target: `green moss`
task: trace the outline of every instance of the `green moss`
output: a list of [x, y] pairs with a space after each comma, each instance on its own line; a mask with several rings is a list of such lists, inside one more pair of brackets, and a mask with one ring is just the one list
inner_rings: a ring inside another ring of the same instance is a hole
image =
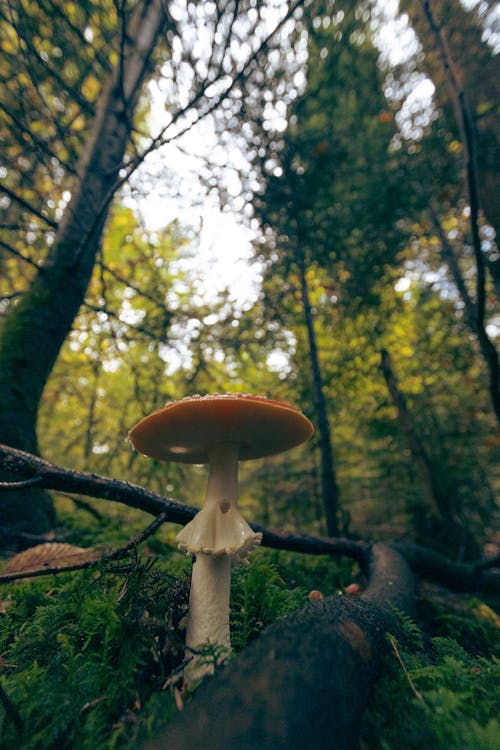
[[299, 554], [273, 550], [259, 549], [252, 556], [249, 567], [239, 566], [233, 570], [231, 598], [231, 641], [236, 652], [242, 649], [261, 632], [263, 628], [307, 603], [309, 590], [319, 589], [325, 596], [336, 593], [345, 583], [352, 580], [353, 563], [349, 561], [337, 563], [325, 557], [307, 557]]
[[[2, 687], [18, 710], [26, 729], [21, 737], [4, 709], [0, 709], [0, 747], [5, 749], [20, 746], [24, 748], [106, 748], [120, 746], [156, 725], [156, 710], [161, 706], [161, 721], [167, 714], [175, 712], [175, 705], [170, 691], [162, 692], [162, 687], [167, 677], [182, 658], [183, 648], [179, 622], [187, 604], [187, 579], [179, 581], [169, 574], [168, 566], [134, 560], [117, 572], [108, 567], [54, 577], [48, 582], [29, 582], [13, 586], [4, 602], [5, 612], [0, 621], [0, 650], [3, 661]], [[154, 697], [152, 708], [148, 703]]]
[[[405, 634], [400, 644], [391, 636], [393, 647], [385, 675], [379, 683], [363, 725], [362, 750], [421, 750], [426, 747], [435, 750], [462, 750], [469, 748], [476, 750], [497, 750], [500, 742], [500, 724], [497, 718], [500, 713], [499, 687], [500, 677], [500, 662], [493, 653], [498, 635], [491, 629], [490, 652], [489, 656], [478, 656], [467, 651], [453, 636], [427, 638], [421, 633], [419, 646], [415, 638], [416, 626], [407, 622], [403, 624]], [[471, 617], [455, 615], [449, 622], [454, 635], [468, 633], [475, 627], [482, 628], [482, 623], [471, 624]]]
[[[0, 590], [0, 684], [24, 723], [24, 734], [20, 734], [13, 716], [0, 701], [0, 749], [47, 750], [106, 750], [110, 748], [132, 748], [166, 724], [178, 710], [173, 678], [183, 659], [183, 617], [187, 608], [190, 560], [158, 541], [163, 557], [155, 561], [133, 557], [118, 563], [101, 564], [90, 570], [17, 583]], [[362, 750], [465, 750], [497, 750], [500, 728], [497, 722], [499, 663], [494, 654], [497, 631], [482, 602], [469, 602], [461, 615], [429, 602], [424, 609], [429, 629], [421, 630], [407, 617], [400, 617], [403, 635], [393, 640], [385, 676], [378, 684], [371, 707], [363, 719]], [[249, 567], [235, 567], [232, 585], [232, 641], [236, 652], [244, 648], [265, 626], [305, 604], [311, 588], [331, 595], [354, 578], [353, 564], [262, 549], [253, 553]], [[103, 526], [103, 535], [119, 534], [111, 518]], [[78, 522], [74, 521], [73, 532], [78, 542]], [[470, 649], [470, 643], [479, 643], [481, 649]]]

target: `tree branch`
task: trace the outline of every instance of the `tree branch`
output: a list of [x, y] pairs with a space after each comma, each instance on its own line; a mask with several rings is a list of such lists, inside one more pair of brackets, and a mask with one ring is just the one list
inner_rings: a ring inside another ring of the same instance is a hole
[[10, 491], [15, 490], [19, 490], [35, 486], [39, 486], [43, 484], [43, 479], [38, 476], [30, 478], [24, 480], [9, 482], [0, 482], [0, 490], [8, 490]]
[[[171, 498], [161, 496], [131, 483], [102, 476], [63, 468], [31, 454], [0, 444], [0, 467], [14, 474], [39, 478], [41, 487], [59, 492], [80, 494], [121, 503], [156, 516], [165, 515], [165, 521], [184, 525], [190, 521], [199, 509], [182, 504]], [[427, 548], [407, 543], [399, 543], [391, 545], [398, 554], [403, 555], [416, 573], [459, 591], [473, 591], [500, 594], [500, 569], [491, 570], [492, 565], [498, 569], [498, 560], [480, 560], [468, 563], [457, 563]], [[271, 548], [316, 555], [346, 556], [356, 560], [365, 572], [371, 558], [373, 545], [369, 542], [340, 538], [321, 538], [265, 528], [257, 524], [250, 524], [254, 530], [263, 534], [262, 546]]]
[[175, 112], [171, 119], [139, 154], [120, 170], [120, 174], [115, 180], [103, 199], [92, 226], [83, 236], [79, 244], [78, 253], [82, 252], [86, 244], [96, 231], [107, 211], [115, 195], [128, 181], [149, 155], [161, 147], [178, 140], [196, 125], [218, 109], [229, 97], [238, 84], [244, 79], [250, 68], [266, 49], [273, 38], [300, 7], [304, 4], [304, 0], [296, 0], [282, 18], [235, 74], [223, 92], [202, 111], [197, 113], [196, 119], [189, 122], [169, 137], [167, 133], [206, 97], [206, 92], [216, 81], [208, 79], [203, 86], [197, 91], [187, 104]]
[[[19, 571], [13, 570], [0, 574], [0, 583], [7, 583], [16, 580], [85, 569], [89, 568], [99, 562], [107, 562], [115, 560], [119, 560], [130, 554], [140, 544], [157, 531], [162, 524], [169, 520], [167, 513], [162, 513], [151, 522], [145, 530], [131, 539], [127, 544], [108, 553], [89, 548], [78, 555], [79, 561], [73, 563], [69, 562], [66, 564], [52, 564], [45, 562], [43, 566]], [[83, 554], [86, 558], [81, 560]]]
[[42, 267], [31, 259], [25, 256], [13, 247], [4, 241], [5, 240], [0, 239], [0, 246], [8, 252], [24, 262], [32, 266], [39, 271], [42, 271]]

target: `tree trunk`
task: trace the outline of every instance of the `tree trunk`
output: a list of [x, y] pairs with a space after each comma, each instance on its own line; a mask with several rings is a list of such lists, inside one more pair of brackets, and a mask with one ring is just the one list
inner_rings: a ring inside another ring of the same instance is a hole
[[[488, 373], [490, 397], [497, 421], [500, 422], [500, 363], [497, 350], [487, 331], [485, 323], [486, 288], [486, 267], [488, 266], [496, 287], [499, 283], [497, 262], [493, 259], [489, 264], [481, 245], [479, 217], [481, 204], [488, 220], [495, 229], [498, 244], [500, 225], [498, 193], [498, 162], [500, 154], [498, 139], [498, 114], [495, 107], [490, 104], [498, 98], [498, 77], [494, 58], [481, 38], [481, 29], [477, 18], [472, 11], [466, 12], [457, 0], [453, 0], [451, 13], [449, 4], [434, 0], [432, 4], [425, 0], [418, 3], [408, 2], [411, 20], [414, 24], [426, 53], [425, 63], [441, 95], [446, 94], [451, 104], [463, 147], [465, 181], [469, 200], [471, 237], [476, 267], [476, 291], [473, 316], [473, 326]], [[473, 55], [465, 58], [462, 51], [467, 48], [466, 41], [473, 42]], [[477, 115], [485, 107], [491, 113], [483, 118]], [[483, 68], [478, 71], [478, 63]]]
[[[432, 0], [432, 4], [422, 0], [405, 0], [400, 3], [402, 11], [406, 11], [417, 34], [426, 56], [422, 62], [423, 68], [437, 87], [436, 98], [446, 110], [447, 99], [454, 108], [454, 113], [459, 129], [462, 112], [456, 96], [459, 90], [467, 96], [473, 120], [477, 150], [478, 181], [482, 206], [487, 220], [495, 230], [498, 243], [500, 235], [500, 202], [498, 198], [498, 171], [500, 160], [499, 126], [498, 97], [499, 90], [498, 63], [494, 52], [484, 37], [481, 15], [482, 11], [478, 3], [468, 11], [460, 0]], [[498, 284], [499, 265], [489, 264]], [[446, 46], [446, 59], [444, 59], [440, 36], [444, 39]], [[450, 72], [458, 84], [450, 85]]]
[[392, 400], [397, 409], [400, 424], [404, 433], [412, 456], [423, 484], [424, 492], [424, 503], [419, 502], [413, 510], [413, 517], [417, 538], [421, 541], [428, 543], [429, 539], [442, 551], [459, 559], [475, 559], [479, 553], [479, 548], [473, 535], [459, 520], [454, 501], [457, 489], [451, 474], [441, 467], [442, 474], [446, 477], [444, 481], [438, 476], [435, 464], [429, 456], [415, 426], [412, 414], [407, 406], [405, 395], [401, 390], [394, 372], [389, 352], [384, 349], [381, 353], [381, 368]]
[[306, 274], [305, 260], [301, 255], [298, 262], [302, 302], [305, 318], [308, 337], [309, 351], [313, 380], [313, 391], [319, 437], [319, 443], [321, 458], [321, 481], [323, 504], [326, 517], [328, 536], [335, 537], [339, 535], [338, 515], [339, 511], [339, 490], [336, 479], [331, 438], [331, 433], [327, 407], [315, 333], [313, 315], [310, 300]]
[[313, 602], [302, 610], [274, 624], [227, 666], [199, 688], [191, 702], [164, 733], [146, 745], [147, 750], [169, 749], [212, 750], [289, 750], [293, 748], [349, 750], [356, 747], [364, 710], [388, 650], [386, 632], [398, 633], [398, 623], [394, 609], [413, 616], [415, 608], [413, 577], [403, 558], [388, 547], [377, 545], [372, 548], [368, 561], [370, 584], [361, 597], [340, 595]]
[[[448, 267], [464, 305], [465, 317], [467, 324], [476, 337], [489, 375], [489, 389], [491, 401], [498, 421], [500, 421], [500, 363], [496, 347], [488, 335], [485, 324], [484, 312], [478, 316], [477, 306], [468, 292], [458, 261], [442, 227], [437, 213], [431, 205], [430, 213], [433, 224], [441, 244], [441, 256]], [[497, 288], [497, 295], [500, 288], [498, 277], [492, 276]]]
[[[131, 16], [120, 59], [101, 93], [93, 126], [80, 160], [71, 199], [45, 262], [37, 274], [29, 290], [6, 319], [0, 341], [0, 441], [31, 452], [37, 453], [37, 414], [44, 387], [85, 296], [99, 247], [110, 201], [132, 128], [132, 119], [140, 90], [150, 66], [150, 58], [165, 20], [162, 0], [142, 0]], [[0, 511], [0, 541], [23, 531], [38, 533], [48, 530], [54, 520], [54, 511], [49, 497], [43, 490], [30, 489], [20, 498], [19, 493], [2, 493]]]

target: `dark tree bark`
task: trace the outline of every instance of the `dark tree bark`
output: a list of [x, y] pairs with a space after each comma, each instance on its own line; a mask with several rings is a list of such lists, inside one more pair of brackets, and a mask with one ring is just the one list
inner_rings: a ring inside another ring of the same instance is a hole
[[[321, 460], [321, 482], [322, 496], [326, 519], [328, 536], [337, 537], [339, 533], [339, 490], [336, 478], [330, 427], [322, 374], [314, 326], [314, 321], [307, 281], [305, 258], [298, 250], [298, 262], [302, 305], [303, 306], [308, 338], [309, 352], [313, 381], [313, 389], [314, 403], [316, 412]], [[302, 242], [299, 236], [298, 243]]]
[[[381, 368], [391, 399], [396, 407], [400, 424], [421, 479], [423, 488], [423, 502], [419, 503], [413, 511], [415, 529], [418, 539], [431, 539], [433, 544], [439, 544], [442, 549], [460, 559], [473, 559], [478, 553], [478, 547], [470, 530], [465, 528], [458, 518], [454, 504], [456, 488], [453, 478], [442, 467], [438, 468], [429, 455], [425, 447], [414, 421], [413, 415], [408, 407], [405, 396], [399, 386], [389, 352], [384, 349], [381, 353]], [[441, 475], [446, 476], [444, 481]]]
[[440, 488], [437, 482], [431, 462], [414, 424], [413, 418], [408, 407], [405, 395], [401, 390], [393, 368], [391, 357], [387, 349], [382, 349], [380, 367], [385, 380], [390, 397], [398, 412], [398, 418], [423, 484], [425, 495], [425, 503], [429, 506], [434, 506], [446, 514], [447, 510], [443, 505]]
[[[36, 454], [38, 448], [36, 429], [38, 408], [44, 387], [85, 296], [99, 246], [109, 204], [130, 136], [134, 111], [142, 85], [150, 67], [151, 56], [165, 21], [165, 14], [161, 0], [143, 0], [136, 6], [126, 30], [121, 57], [100, 95], [93, 127], [85, 146], [71, 190], [72, 196], [44, 265], [39, 269], [29, 290], [5, 320], [0, 341], [0, 441]], [[35, 488], [26, 492], [24, 502], [20, 503], [18, 494], [4, 493], [0, 499], [0, 524], [4, 534], [27, 530], [41, 532], [49, 528], [55, 519], [51, 499], [45, 491]]]
[[[185, 525], [195, 516], [197, 509], [180, 503], [173, 499], [163, 497], [131, 483], [94, 474], [66, 469], [33, 455], [0, 444], [0, 468], [19, 478], [6, 486], [0, 482], [0, 493], [9, 490], [24, 493], [26, 488], [35, 484], [44, 488], [66, 493], [74, 493], [116, 502], [139, 509], [153, 516], [164, 516], [166, 521]], [[498, 558], [481, 559], [467, 563], [454, 561], [430, 549], [414, 544], [401, 542], [391, 546], [406, 559], [415, 573], [457, 591], [466, 591], [496, 595], [500, 594], [500, 574]], [[255, 524], [250, 524], [254, 530], [263, 534], [262, 545], [271, 548], [318, 555], [347, 556], [357, 561], [362, 567], [366, 567], [371, 544], [360, 540], [337, 538], [320, 538], [277, 530], [270, 530]], [[46, 541], [42, 536], [37, 542]]]
[[[409, 12], [426, 53], [425, 63], [440, 93], [449, 100], [463, 147], [465, 182], [470, 211], [470, 228], [476, 268], [476, 290], [473, 310], [467, 309], [488, 373], [488, 385], [492, 405], [496, 418], [500, 423], [500, 363], [497, 349], [487, 333], [485, 318], [486, 294], [486, 267], [488, 266], [496, 287], [499, 283], [499, 268], [498, 259], [489, 262], [482, 249], [479, 229], [481, 204], [499, 242], [500, 220], [498, 193], [498, 168], [500, 153], [498, 138], [498, 111], [494, 104], [498, 97], [498, 77], [493, 53], [487, 52], [487, 44], [481, 40], [480, 25], [471, 12], [467, 13], [457, 0], [407, 1], [403, 4], [409, 7]], [[463, 52], [467, 47], [466, 40], [472, 41], [471, 49], [475, 51], [477, 59], [464, 57]], [[478, 113], [485, 107], [488, 114], [482, 119]], [[457, 34], [453, 33], [457, 28], [461, 31]], [[460, 289], [466, 307], [467, 302]]]
[[146, 745], [146, 750], [179, 750], [188, 747], [192, 750], [289, 750], [293, 748], [349, 750], [356, 747], [364, 711], [388, 650], [386, 632], [397, 634], [399, 629], [395, 610], [415, 615], [415, 599], [412, 575], [402, 556], [382, 545], [376, 545], [369, 554], [368, 563], [370, 584], [361, 597], [339, 595], [312, 603], [302, 610], [274, 624], [227, 666], [200, 687], [189, 704], [164, 733]]
[[[470, 210], [470, 225], [476, 268], [476, 290], [474, 328], [483, 358], [488, 369], [489, 379], [489, 390], [492, 404], [498, 422], [500, 422], [500, 365], [497, 351], [487, 332], [485, 322], [486, 284], [485, 257], [482, 250], [479, 229], [479, 217], [481, 198], [490, 206], [490, 195], [484, 189], [481, 196], [481, 187], [478, 168], [476, 134], [465, 92], [457, 76], [453, 59], [442, 27], [437, 21], [430, 4], [427, 0], [423, 0], [422, 5], [436, 44], [451, 100], [453, 105], [464, 148], [464, 165]], [[498, 242], [498, 223], [495, 227]]]

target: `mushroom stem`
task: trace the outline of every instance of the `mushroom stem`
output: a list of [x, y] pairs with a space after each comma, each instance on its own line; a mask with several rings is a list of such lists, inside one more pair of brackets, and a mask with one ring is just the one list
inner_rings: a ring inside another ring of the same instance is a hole
[[254, 532], [242, 516], [237, 506], [238, 488], [238, 445], [229, 443], [220, 443], [212, 446], [209, 450], [209, 476], [203, 508], [177, 535], [178, 545], [190, 555], [197, 555], [201, 552], [207, 555], [229, 555], [235, 560], [242, 560], [261, 542], [262, 534]]
[[[230, 649], [229, 608], [231, 573], [231, 558], [227, 555], [212, 556], [199, 553], [193, 565], [192, 571], [186, 644], [187, 657], [204, 645], [208, 644], [220, 646], [226, 651], [221, 655], [226, 657]], [[183, 673], [187, 683], [199, 679], [208, 673], [213, 673], [215, 665], [208, 662], [195, 654]]]
[[[226, 656], [230, 649], [229, 609], [230, 601], [231, 559], [242, 560], [260, 541], [263, 535], [254, 532], [240, 514], [237, 506], [238, 488], [238, 445], [223, 443], [212, 446], [209, 450], [209, 474], [203, 509], [195, 517], [177, 536], [180, 547], [197, 556], [192, 571], [187, 632], [186, 639], [187, 657], [206, 643], [223, 647]], [[191, 682], [213, 672], [214, 665], [195, 655], [184, 671], [186, 681]]]
[[239, 449], [237, 445], [228, 443], [221, 443], [213, 446], [208, 450], [209, 460], [209, 473], [205, 498], [204, 508], [211, 508], [217, 504], [222, 514], [227, 513], [231, 507], [236, 507], [238, 495], [238, 461]]

